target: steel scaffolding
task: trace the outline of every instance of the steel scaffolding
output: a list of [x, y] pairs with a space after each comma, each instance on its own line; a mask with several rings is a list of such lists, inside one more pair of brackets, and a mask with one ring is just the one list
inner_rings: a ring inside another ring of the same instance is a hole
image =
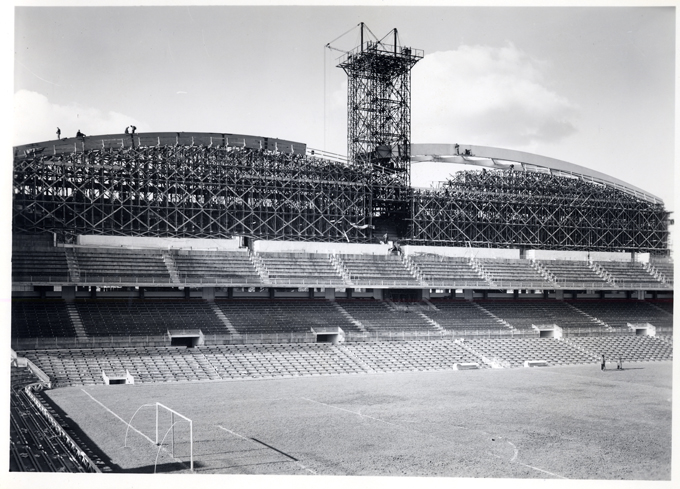
[[370, 218], [370, 173], [363, 168], [299, 154], [219, 145], [160, 144], [153, 146], [126, 146], [119, 149], [86, 149], [63, 152], [50, 152], [47, 143], [43, 149], [15, 154], [13, 181], [13, 232], [32, 233], [50, 231], [67, 237], [80, 234], [212, 238], [228, 238], [234, 235], [279, 240], [352, 241], [359, 242], [371, 240], [371, 229], [364, 226]]
[[414, 193], [411, 243], [416, 244], [508, 248], [529, 248], [563, 250], [614, 251], [667, 253], [668, 213], [661, 204], [648, 202], [607, 186], [586, 182], [579, 179], [534, 172], [481, 170], [458, 172], [453, 178], [436, 190], [419, 190]]
[[396, 28], [383, 38], [393, 34], [393, 45], [379, 40], [363, 42], [365, 25], [361, 23], [361, 45], [343, 56], [338, 66], [344, 70], [348, 77], [348, 158], [354, 163], [371, 169], [372, 216], [396, 214], [407, 218], [408, 207], [404, 204], [409, 200], [410, 178], [411, 96], [411, 68], [424, 56], [422, 51], [399, 45]]

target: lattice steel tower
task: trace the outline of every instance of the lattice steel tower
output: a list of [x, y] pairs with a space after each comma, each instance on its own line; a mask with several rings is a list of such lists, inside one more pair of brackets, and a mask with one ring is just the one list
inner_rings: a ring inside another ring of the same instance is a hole
[[342, 56], [338, 66], [344, 70], [348, 77], [348, 158], [352, 163], [371, 167], [372, 205], [373, 216], [392, 215], [396, 217], [409, 210], [403, 208], [409, 200], [410, 178], [411, 100], [411, 69], [423, 56], [423, 51], [399, 45], [396, 27], [380, 40], [364, 42], [364, 29], [369, 29], [361, 22], [361, 45]]

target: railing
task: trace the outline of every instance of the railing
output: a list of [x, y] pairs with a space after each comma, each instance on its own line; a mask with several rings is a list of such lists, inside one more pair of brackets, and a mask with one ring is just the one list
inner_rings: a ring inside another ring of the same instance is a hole
[[350, 279], [355, 286], [410, 286], [420, 288], [422, 288], [422, 285], [418, 284], [418, 280], [415, 278], [406, 279], [402, 280], [383, 280], [365, 279], [351, 275]]
[[344, 286], [345, 284], [341, 276], [333, 277], [328, 279], [298, 278], [272, 278], [270, 275], [270, 280], [271, 284], [278, 285], [318, 285], [322, 286], [335, 285], [340, 285]]
[[66, 432], [62, 426], [57, 422], [47, 409], [33, 393], [33, 389], [40, 389], [43, 387], [39, 384], [33, 384], [26, 387], [24, 391], [26, 395], [29, 399], [39, 411], [61, 439], [74, 457], [80, 462], [87, 472], [96, 473], [101, 473], [101, 471], [93, 461], [89, 457], [73, 440]]
[[[168, 334], [162, 335], [135, 336], [131, 335], [111, 336], [100, 336], [84, 338], [69, 337], [53, 338], [13, 338], [11, 342], [12, 348], [17, 351], [71, 349], [110, 348], [171, 347]], [[423, 331], [386, 331], [359, 333], [345, 331], [345, 341], [350, 342], [383, 341], [409, 341], [413, 340], [422, 341], [467, 338], [480, 338], [537, 337], [538, 333], [534, 331], [514, 331], [498, 328], [500, 329], [473, 329], [449, 330], [441, 332], [427, 330]], [[259, 344], [316, 343], [316, 334], [311, 332], [218, 334], [204, 334], [204, 345]]]
[[466, 287], [490, 287], [489, 282], [485, 281], [469, 281], [431, 280], [425, 278], [424, 281], [428, 286], [437, 287], [455, 288]]
[[605, 328], [599, 327], [590, 328], [570, 327], [562, 327], [563, 338], [564, 337], [595, 336], [631, 336], [633, 333], [624, 332], [620, 330], [609, 330]]
[[[151, 285], [160, 284], [194, 286], [207, 285], [247, 286], [264, 284], [260, 277], [243, 277], [237, 278], [215, 277], [195, 277], [179, 276], [179, 282], [174, 282], [171, 277], [123, 276], [113, 276], [89, 275], [81, 273], [80, 280], [76, 281], [68, 275], [54, 275], [38, 276], [26, 275], [12, 276], [12, 282], [17, 283], [46, 284], [68, 284], [81, 283], [125, 286], [130, 285]], [[600, 282], [562, 281], [551, 282], [547, 281], [494, 281], [493, 285], [487, 281], [463, 281], [442, 279], [436, 280], [425, 277], [423, 281], [426, 287], [461, 288], [524, 289], [579, 289], [598, 290], [613, 289], [648, 290], [673, 288], [673, 282], [628, 282], [614, 281], [614, 283]], [[270, 278], [271, 284], [278, 285], [303, 286], [309, 285], [328, 286], [348, 285], [343, 277], [338, 276], [326, 280], [318, 278]], [[415, 288], [423, 288], [417, 278], [393, 279], [374, 279], [351, 276], [350, 280], [354, 285], [369, 286], [407, 286]], [[338, 285], [337, 280], [344, 282]]]
[[72, 282], [69, 275], [49, 275], [45, 276], [41, 275], [37, 276], [29, 275], [12, 275], [12, 282], [41, 283], [68, 283]]

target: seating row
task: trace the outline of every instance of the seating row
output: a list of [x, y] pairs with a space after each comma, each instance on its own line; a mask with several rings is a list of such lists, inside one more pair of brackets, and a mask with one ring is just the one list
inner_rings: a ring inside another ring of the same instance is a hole
[[[595, 269], [600, 269], [617, 285], [623, 287], [657, 288], [663, 286], [663, 278], [650, 273], [642, 263], [609, 261], [590, 263], [583, 261], [553, 260], [540, 260], [534, 265], [530, 259], [493, 259], [485, 258], [474, 260], [481, 268], [477, 269], [469, 258], [416, 254], [405, 258], [391, 255], [363, 255], [341, 254], [337, 255], [308, 253], [256, 253], [264, 265], [264, 271], [274, 284], [297, 283], [310, 283], [329, 285], [351, 285], [342, 278], [347, 276], [352, 284], [358, 286], [375, 284], [448, 286], [452, 287], [491, 286], [490, 281], [504, 288], [551, 288], [557, 286], [594, 288], [609, 284]], [[12, 274], [14, 282], [39, 281], [70, 281], [79, 279], [83, 283], [129, 282], [174, 283], [178, 278], [181, 283], [225, 283], [262, 284], [263, 281], [247, 251], [159, 250], [72, 247], [74, 248], [30, 248], [13, 250], [13, 265]], [[672, 263], [658, 261], [652, 265], [672, 284]], [[536, 267], [544, 269], [550, 278], [544, 277]], [[332, 261], [337, 260], [338, 269]], [[71, 257], [67, 260], [67, 250]]]
[[138, 383], [217, 380], [329, 374], [346, 374], [453, 369], [456, 363], [477, 363], [482, 366], [521, 367], [525, 361], [544, 360], [550, 365], [570, 365], [597, 362], [603, 353], [609, 358], [617, 358], [620, 354], [627, 361], [645, 361], [672, 360], [672, 345], [660, 338], [633, 336], [558, 338], [483, 338], [458, 341], [448, 340], [345, 343], [341, 345], [300, 343], [248, 345], [218, 345], [189, 348], [158, 347], [134, 348], [54, 350], [36, 350], [19, 352], [36, 364], [58, 385], [103, 384], [102, 371], [114, 375], [129, 372]]
[[475, 301], [433, 299], [430, 306], [424, 302], [391, 304], [384, 301], [369, 299], [352, 299], [332, 301], [317, 299], [217, 299], [213, 305], [201, 299], [77, 299], [72, 306], [78, 316], [72, 318], [64, 300], [15, 299], [12, 303], [12, 338], [74, 338], [77, 332], [72, 321], [79, 321], [82, 327], [79, 332], [87, 337], [120, 336], [163, 336], [170, 330], [200, 330], [206, 335], [226, 335], [234, 332], [246, 334], [310, 333], [312, 329], [337, 327], [348, 333], [381, 332], [430, 332], [475, 330], [480, 332], [509, 333], [515, 330], [529, 332], [536, 331], [532, 326], [557, 325], [568, 333], [594, 333], [604, 331], [633, 334], [628, 324], [651, 323], [659, 334], [672, 334], [673, 316], [663, 308], [673, 306], [661, 300], [658, 305], [649, 301], [599, 300], [560, 301], [554, 300], [497, 300]]
[[78, 458], [73, 455], [67, 446], [51, 425], [45, 420], [43, 415], [30, 400], [23, 389], [12, 389], [10, 396], [10, 453], [9, 470], [13, 472], [61, 472], [82, 473], [88, 471]]

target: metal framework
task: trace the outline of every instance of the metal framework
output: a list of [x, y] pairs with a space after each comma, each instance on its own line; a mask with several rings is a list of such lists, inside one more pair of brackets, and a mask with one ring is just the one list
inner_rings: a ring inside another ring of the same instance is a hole
[[410, 186], [411, 86], [411, 68], [424, 56], [422, 51], [399, 45], [396, 29], [387, 34], [384, 39], [393, 34], [393, 44], [387, 44], [380, 40], [363, 42], [365, 25], [361, 23], [361, 44], [343, 56], [338, 66], [344, 70], [348, 77], [348, 157], [352, 162], [372, 169], [372, 212], [374, 216], [394, 213], [401, 214], [409, 210], [403, 207], [408, 198]]
[[[227, 144], [225, 139], [208, 135], [182, 136], [167, 133], [152, 139], [159, 144], [151, 145], [143, 139], [92, 137], [82, 141], [46, 143], [15, 149], [13, 184], [13, 224], [15, 232], [31, 233], [51, 231], [66, 237], [83, 234], [142, 236], [227, 238], [235, 235], [277, 240], [354, 241], [370, 240], [370, 229], [365, 225], [370, 217], [370, 173], [364, 168], [299, 154], [286, 145], [287, 153], [258, 148], [268, 144], [242, 144], [235, 137]], [[68, 150], [56, 150], [65, 145]]]
[[535, 172], [483, 170], [457, 172], [453, 178], [436, 190], [418, 190], [413, 195], [413, 230], [410, 242], [417, 244], [509, 248], [519, 247], [562, 250], [624, 251], [667, 253], [668, 230], [667, 225], [668, 213], [660, 203], [653, 203], [608, 186], [567, 177]]

